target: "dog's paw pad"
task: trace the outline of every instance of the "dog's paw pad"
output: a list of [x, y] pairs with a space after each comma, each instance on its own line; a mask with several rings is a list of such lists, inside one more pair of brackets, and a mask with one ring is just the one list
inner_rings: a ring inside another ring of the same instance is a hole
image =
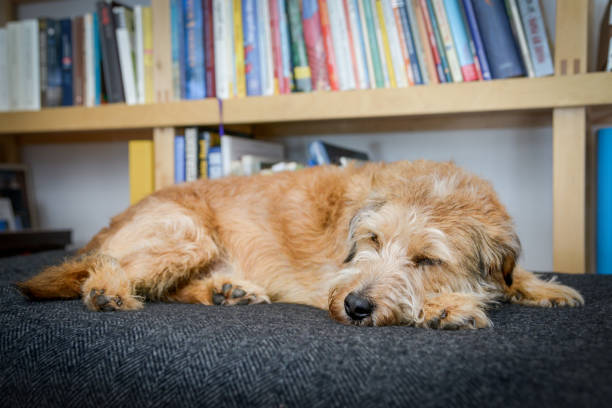
[[219, 290], [213, 288], [212, 299], [212, 303], [215, 305], [222, 305], [226, 306], [235, 305], [244, 305], [262, 303], [271, 303], [268, 297], [264, 295], [259, 295], [255, 293], [250, 293], [238, 286], [234, 286], [230, 283], [224, 283]]
[[91, 289], [89, 296], [89, 303], [95, 310], [107, 312], [116, 310], [120, 308], [123, 304], [121, 297], [117, 296], [107, 296], [104, 289], [99, 290], [95, 289]]

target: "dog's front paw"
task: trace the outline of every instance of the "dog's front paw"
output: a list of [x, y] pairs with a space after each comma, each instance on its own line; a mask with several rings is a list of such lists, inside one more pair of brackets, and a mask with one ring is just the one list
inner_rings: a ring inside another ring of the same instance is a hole
[[227, 282], [222, 284], [219, 288], [213, 286], [212, 293], [212, 303], [215, 305], [222, 305], [226, 306], [235, 305], [243, 305], [265, 303], [270, 303], [269, 297], [253, 288], [244, 287], [244, 285], [234, 285], [231, 283]]
[[490, 327], [492, 324], [483, 309], [483, 305], [471, 297], [461, 294], [448, 294], [435, 297], [425, 302], [423, 309], [423, 320], [416, 326], [434, 329], [454, 330], [465, 329], [474, 329]]

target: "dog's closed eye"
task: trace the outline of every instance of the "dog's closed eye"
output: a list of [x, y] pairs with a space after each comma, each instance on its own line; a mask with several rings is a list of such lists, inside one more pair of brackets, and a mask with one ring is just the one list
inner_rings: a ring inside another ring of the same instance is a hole
[[377, 250], [380, 249], [380, 242], [377, 234], [373, 233], [370, 234], [370, 239], [371, 241], [375, 246]]
[[415, 265], [420, 266], [431, 266], [438, 265], [442, 264], [442, 260], [433, 258], [422, 255], [417, 255], [419, 256], [415, 256], [412, 260]]

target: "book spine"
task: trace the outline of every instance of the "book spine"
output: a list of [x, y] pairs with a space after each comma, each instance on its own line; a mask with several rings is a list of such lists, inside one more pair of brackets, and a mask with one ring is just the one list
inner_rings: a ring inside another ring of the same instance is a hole
[[336, 62], [336, 58], [330, 24], [329, 17], [329, 11], [327, 3], [327, 0], [318, 0], [319, 12], [321, 24], [321, 32], [323, 39], [326, 56], [326, 64], [328, 73], [328, 77], [331, 90], [335, 91], [340, 89], [338, 74], [338, 68]]
[[527, 72], [527, 77], [535, 77], [535, 73], [532, 61], [530, 55], [524, 28], [523, 27], [516, 0], [506, 0], [506, 10], [510, 19], [510, 23], [515, 40], [517, 41], [524, 66]]
[[175, 184], [179, 184], [185, 182], [185, 135], [176, 135], [174, 141], [174, 178]]
[[354, 9], [357, 17], [357, 25], [359, 33], [359, 40], [364, 66], [365, 73], [367, 80], [367, 87], [372, 89], [376, 88], [376, 84], [374, 74], [373, 62], [370, 48], [368, 43], [369, 39], [367, 24], [365, 18], [362, 1], [358, 0], [352, 0], [352, 9]]
[[273, 70], [272, 47], [271, 40], [270, 23], [268, 1], [263, 0], [256, 2], [257, 12], [260, 58], [259, 58], [262, 83], [262, 95], [274, 95], [274, 77]]
[[399, 37], [399, 33], [391, 3], [388, 1], [384, 1], [382, 5], [384, 23], [386, 30], [391, 58], [393, 65], [397, 87], [405, 87], [408, 85], [407, 72], [407, 67], [404, 59], [402, 55], [402, 51]]
[[202, 0], [203, 7], [204, 31], [204, 49], [205, 71], [205, 82], [206, 88], [205, 93], [207, 97], [216, 97], [215, 59], [214, 42], [213, 2], [213, 0]]
[[129, 17], [125, 7], [114, 7], [113, 10], [115, 21], [115, 32], [117, 40], [117, 45], [119, 53], [119, 59], [121, 70], [121, 75], [123, 82], [123, 87], [125, 95], [125, 102], [129, 105], [137, 104], [136, 86], [134, 66], [132, 55], [132, 49], [128, 21]]
[[93, 35], [93, 15], [89, 13], [84, 16], [84, 39], [83, 50], [85, 66], [84, 73], [85, 85], [84, 100], [86, 106], [91, 107], [95, 105], [95, 69], [94, 67], [95, 59], [94, 55], [95, 51]]
[[6, 61], [13, 61], [13, 63], [7, 63], [8, 81], [7, 79], [8, 99], [9, 110], [19, 110], [19, 95], [20, 77], [21, 75], [19, 54], [20, 44], [20, 22], [8, 22], [6, 27], [7, 33], [7, 56]]
[[135, 71], [137, 103], [141, 104], [145, 104], [145, 78], [144, 55], [144, 43], [143, 20], [143, 7], [138, 5], [134, 7], [134, 39]]
[[377, 3], [378, 0], [371, 0], [371, 6], [373, 14], [373, 19], [375, 27], [376, 37], [377, 40], [380, 59], [385, 88], [389, 88], [391, 85], [390, 80], [389, 69], [385, 52], [385, 49], [382, 35], [384, 27], [380, 26], [385, 22], [381, 21]]
[[143, 7], [142, 12], [143, 47], [144, 81], [144, 103], [154, 103], [154, 66], [153, 43], [152, 11], [151, 7]]
[[397, 7], [397, 11], [399, 14], [400, 23], [398, 25], [402, 30], [406, 48], [408, 60], [410, 64], [411, 76], [413, 79], [415, 85], [422, 85], [424, 82], [421, 72], [421, 66], [420, 57], [418, 56], [417, 45], [415, 41], [416, 36], [413, 33], [414, 29], [411, 23], [407, 8], [409, 7], [404, 0], [396, 1]]
[[9, 95], [10, 90], [9, 87], [9, 70], [7, 61], [9, 57], [8, 32], [7, 34], [8, 28], [0, 28], [0, 112], [5, 112], [10, 110]]
[[375, 18], [371, 0], [360, 0], [359, 4], [363, 13], [364, 19], [366, 24], [365, 25], [367, 31], [370, 54], [372, 62], [372, 69], [374, 80], [375, 88], [384, 88], [385, 86], [382, 66], [380, 58], [380, 52], [378, 47], [378, 43], [374, 18]]
[[471, 1], [479, 27], [493, 78], [506, 78], [526, 75], [512, 31], [504, 3], [501, 1], [492, 2], [478, 1]]
[[596, 217], [597, 221], [596, 244], [596, 269], [598, 274], [612, 274], [612, 183], [609, 182], [612, 178], [612, 128], [604, 128], [597, 131], [597, 194]]
[[428, 5], [425, 0], [420, 0], [419, 7], [422, 13], [423, 20], [427, 31], [427, 36], [431, 51], [433, 60], [436, 68], [436, 73], [439, 83], [443, 83], [447, 82], [446, 76], [442, 62], [441, 53], [442, 50], [438, 48], [438, 46], [433, 24], [429, 10]]
[[47, 38], [46, 40], [48, 19], [42, 18], [38, 20], [39, 52], [39, 73], [40, 71], [39, 80], [40, 94], [41, 106], [45, 108], [47, 99], [46, 95], [48, 82], [47, 75]]
[[259, 58], [258, 27], [255, 0], [243, 0], [242, 8], [243, 14], [244, 42], [245, 65], [246, 87], [247, 95], [252, 96], [257, 96], [262, 94], [261, 81], [261, 76]]
[[61, 27], [62, 59], [61, 57], [62, 65], [62, 106], [73, 106], [73, 70], [72, 47], [72, 23], [70, 19], [64, 19], [60, 21]]
[[358, 66], [359, 89], [364, 89], [371, 88], [370, 75], [371, 70], [368, 64], [366, 53], [366, 44], [364, 34], [362, 21], [359, 12], [358, 0], [345, 0], [345, 7], [347, 10], [347, 21], [350, 21], [350, 26], [355, 48], [355, 52]]
[[426, 5], [432, 28], [434, 36], [435, 43], [439, 54], [440, 59], [445, 82], [452, 82], [452, 78], [447, 58], [445, 53], [445, 49], [435, 12], [432, 2], [428, 1]]
[[329, 25], [335, 57], [335, 61], [337, 70], [338, 85], [340, 90], [348, 90], [349, 61], [345, 57], [345, 45], [342, 45], [341, 30], [338, 13], [337, 4], [338, 0], [326, 0], [329, 21]]
[[246, 97], [246, 81], [245, 70], [244, 47], [244, 37], [242, 17], [242, 0], [233, 0], [233, 11], [234, 33], [234, 53], [235, 57], [236, 85], [236, 95], [239, 97]]
[[230, 97], [234, 97], [237, 96], [237, 78], [236, 57], [234, 27], [234, 19], [233, 2], [230, 1], [225, 2], [227, 23], [225, 27], [226, 29], [225, 34], [228, 40], [226, 43], [228, 48], [226, 53], [227, 63], [229, 69], [229, 73], [228, 77], [230, 81], [229, 87], [230, 93]]
[[213, 0], [213, 15], [214, 37], [215, 65], [216, 93], [217, 98], [226, 99], [232, 96], [233, 90], [230, 90], [231, 81], [229, 77], [230, 75], [230, 67], [228, 64], [228, 46], [227, 29], [228, 19], [226, 15], [227, 10], [223, 0]]
[[189, 100], [202, 99], [206, 97], [204, 49], [203, 38], [204, 40], [203, 28], [202, 2], [194, 0], [183, 0], [183, 19], [185, 26], [184, 32], [185, 68], [185, 93], [184, 98]]
[[365, 89], [366, 87], [362, 64], [359, 58], [358, 49], [358, 35], [354, 26], [354, 20], [351, 19], [351, 12], [349, 8], [349, 0], [343, 0], [341, 14], [345, 23], [344, 27], [343, 35], [345, 35], [348, 41], [348, 47], [351, 64], [349, 67], [353, 76], [355, 89]]
[[427, 28], [425, 24], [425, 20], [422, 18], [423, 14], [419, 0], [410, 0], [407, 4], [407, 9], [411, 25], [414, 29], [413, 33], [415, 36], [415, 42], [417, 42], [417, 52], [420, 52], [420, 61], [421, 73], [424, 83], [430, 84], [435, 84], [439, 83], [439, 80], [433, 55], [429, 40]]
[[387, 33], [388, 33], [385, 20], [382, 0], [376, 0], [376, 7], [380, 30], [382, 42], [382, 47], [386, 64], [389, 79], [389, 83], [391, 88], [396, 88], [398, 85], [396, 79], [396, 74], [394, 65], [393, 60], [391, 54], [390, 46]]
[[198, 176], [198, 154], [197, 150], [198, 146], [198, 141], [197, 128], [185, 128], [185, 181], [189, 182], [197, 180]]
[[61, 32], [59, 23], [57, 20], [47, 19], [47, 48], [46, 46], [47, 56], [46, 60], [47, 64], [47, 86], [45, 106], [50, 107], [61, 105], [62, 97], [62, 81], [61, 58]]
[[302, 16], [304, 36], [308, 60], [311, 72], [312, 89], [316, 90], [329, 90], [329, 85], [325, 49], [321, 25], [318, 0], [303, 0], [302, 7]]
[[[401, 54], [404, 62], [408, 84], [412, 86], [416, 84], [412, 65], [411, 56], [416, 60], [416, 54], [413, 47], [406, 36], [405, 26], [408, 22], [404, 7], [403, 0], [394, 0], [392, 4], [395, 21], [398, 31], [398, 36], [401, 50]], [[407, 33], [410, 33], [409, 29]]]
[[218, 179], [223, 177], [223, 165], [221, 148], [218, 146], [210, 146], [208, 152], [208, 179]]
[[281, 40], [279, 19], [278, 0], [268, 0], [270, 16], [270, 23], [271, 39], [274, 80], [274, 94], [280, 94], [289, 93], [283, 87], [281, 80], [283, 66], [282, 65], [282, 57]]
[[84, 103], [84, 66], [83, 43], [84, 31], [83, 16], [77, 16], [72, 21], [72, 38], [73, 74], [73, 105], [78, 106], [82, 106]]
[[453, 82], [463, 82], [463, 78], [459, 61], [455, 47], [444, 5], [443, 0], [432, 0], [435, 14], [435, 19], [438, 25], [442, 42], [450, 74], [450, 79]]
[[470, 47], [466, 29], [458, 0], [444, 0], [444, 4], [448, 20], [453, 38], [459, 61], [461, 67], [461, 71], [464, 81], [474, 81], [478, 79], [476, 68]]
[[[120, 102], [124, 102], [125, 99], [118, 52], [114, 22], [110, 4], [103, 1], [98, 1], [97, 6], [100, 28], [100, 41], [102, 53], [102, 70], [104, 77], [104, 84], [107, 97], [109, 102], [113, 103]], [[63, 87], [62, 105], [66, 100], [67, 96], [64, 94], [68, 91]], [[64, 26], [62, 23], [62, 43], [64, 43]], [[70, 88], [70, 96], [73, 92]]]
[[281, 35], [281, 43], [283, 67], [282, 77], [282, 81], [285, 85], [284, 86], [290, 93], [293, 88], [292, 66], [291, 57], [291, 51], [289, 30], [289, 26], [287, 16], [285, 0], [278, 0], [279, 16], [279, 23]]
[[93, 44], [94, 50], [93, 54], [94, 60], [94, 90], [95, 94], [94, 101], [94, 105], [100, 105], [102, 102], [102, 62], [100, 36], [100, 26], [98, 14], [97, 12], [93, 12]]
[[128, 143], [129, 157], [130, 200], [130, 204], [134, 204], [154, 192], [154, 164], [153, 141], [147, 140], [133, 140]]
[[296, 90], [299, 92], [308, 92], [312, 90], [312, 85], [310, 68], [308, 63], [301, 19], [301, 14], [299, 4], [299, 0], [287, 0], [287, 10], [290, 32], [293, 68]]
[[172, 73], [173, 95], [175, 101], [184, 98], [185, 93], [184, 82], [185, 78], [184, 65], [184, 28], [183, 19], [182, 0], [170, 0], [171, 30], [172, 66]]
[[41, 110], [40, 74], [39, 35], [39, 28], [38, 21], [34, 19], [21, 21], [21, 26], [23, 38], [23, 43], [24, 48], [20, 51], [23, 59], [21, 66], [23, 70], [22, 109], [29, 110]]
[[202, 132], [198, 134], [198, 153], [197, 151], [198, 159], [198, 179], [208, 179], [208, 160], [207, 162], [210, 136], [209, 132]]
[[491, 80], [492, 76], [487, 54], [481, 34], [480, 29], [473, 6], [472, 0], [461, 0], [464, 8], [465, 15], [474, 46], [474, 51], [483, 80]]
[[518, 0], [519, 9], [527, 40], [530, 54], [533, 65], [534, 73], [536, 77], [546, 76], [554, 74], [554, 70], [549, 43], [539, 3], [537, 0]]

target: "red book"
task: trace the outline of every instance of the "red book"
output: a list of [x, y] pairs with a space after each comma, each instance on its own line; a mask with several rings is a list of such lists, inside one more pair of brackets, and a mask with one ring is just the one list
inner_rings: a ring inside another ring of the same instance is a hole
[[352, 66], [354, 73], [355, 83], [356, 89], [360, 89], [359, 75], [357, 58], [355, 50], [356, 45], [355, 43], [359, 39], [353, 39], [352, 35], [351, 26], [350, 16], [348, 7], [347, 0], [344, 0], [343, 2], [345, 17], [347, 24], [347, 31], [349, 43], [351, 58]]
[[280, 94], [285, 94], [290, 92], [282, 76], [283, 70], [283, 64], [280, 27], [279, 20], [278, 0], [269, 0], [269, 8], [271, 32], [274, 75], [275, 85], [275, 93], [277, 89]]
[[339, 90], [337, 71], [332, 37], [331, 35], [328, 11], [327, 0], [319, 0], [319, 10], [321, 25], [321, 31], [323, 38], [325, 48], [329, 82], [331, 89], [335, 91]]
[[431, 20], [428, 11], [426, 0], [420, 0], [420, 6], [423, 17], [425, 24], [429, 44], [431, 49], [434, 62], [440, 83], [446, 82], [444, 74], [442, 70], [442, 66], [440, 54], [437, 47], [435, 37]]
[[213, 19], [213, 13], [212, 0], [202, 0], [204, 23], [204, 41], [205, 65], [206, 97], [216, 97], [215, 76], [214, 36]]

